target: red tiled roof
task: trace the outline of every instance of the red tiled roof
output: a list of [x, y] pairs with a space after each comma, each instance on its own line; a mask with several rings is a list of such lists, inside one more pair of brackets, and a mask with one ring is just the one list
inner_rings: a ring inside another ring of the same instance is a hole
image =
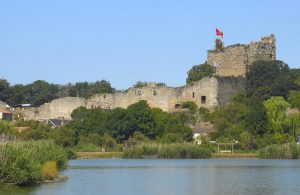
[[2, 108], [0, 108], [0, 113], [12, 114], [13, 113], [8, 110], [3, 108]]

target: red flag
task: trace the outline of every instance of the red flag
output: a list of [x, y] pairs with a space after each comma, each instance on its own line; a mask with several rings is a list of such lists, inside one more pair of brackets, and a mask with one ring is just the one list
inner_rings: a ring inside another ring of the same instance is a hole
[[221, 32], [217, 27], [216, 30], [216, 35], [222, 38], [223, 38], [223, 32]]

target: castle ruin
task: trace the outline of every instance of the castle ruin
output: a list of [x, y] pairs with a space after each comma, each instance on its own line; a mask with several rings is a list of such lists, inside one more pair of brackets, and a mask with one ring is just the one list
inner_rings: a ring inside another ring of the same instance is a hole
[[192, 101], [199, 107], [204, 107], [210, 109], [226, 104], [231, 96], [244, 87], [244, 82], [243, 75], [245, 75], [248, 65], [257, 60], [276, 60], [276, 55], [275, 36], [271, 35], [263, 38], [257, 42], [251, 42], [249, 45], [237, 44], [226, 47], [220, 40], [217, 42], [214, 50], [208, 50], [207, 63], [216, 66], [216, 76], [212, 77], [207, 77], [200, 80], [184, 86], [175, 88], [164, 86], [159, 86], [154, 83], [149, 83], [145, 86], [140, 88], [130, 88], [123, 92], [119, 92], [111, 94], [104, 93], [100, 94], [96, 94], [87, 99], [76, 97], [67, 97], [54, 100], [37, 108], [30, 108], [23, 110], [24, 119], [43, 120], [57, 118], [62, 118], [69, 119], [73, 110], [81, 106], [88, 108], [92, 108], [113, 109], [118, 107], [122, 108], [126, 108], [130, 105], [142, 100], [146, 100], [150, 107], [156, 107], [168, 112], [173, 112], [179, 110], [183, 102]]
[[272, 33], [270, 36], [262, 37], [260, 41], [255, 42], [251, 42], [251, 43], [247, 45], [243, 44], [239, 44], [231, 45], [225, 48], [223, 43], [220, 39], [216, 39], [215, 50], [208, 50], [207, 59], [207, 63], [216, 66], [216, 75], [223, 77], [224, 76], [236, 76], [245, 75], [247, 68], [247, 66], [251, 64], [255, 61], [264, 60], [276, 60], [276, 42], [275, 37]]

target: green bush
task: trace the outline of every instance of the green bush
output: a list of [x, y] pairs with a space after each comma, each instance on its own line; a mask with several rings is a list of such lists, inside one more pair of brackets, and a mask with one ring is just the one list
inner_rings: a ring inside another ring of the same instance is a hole
[[29, 142], [9, 143], [0, 145], [0, 183], [11, 183], [21, 185], [30, 184], [42, 179], [42, 170], [41, 165], [48, 161], [55, 161], [59, 169], [65, 168], [67, 160], [65, 156], [64, 150], [60, 148], [52, 142], [48, 141], [27, 141]]
[[77, 156], [75, 150], [71, 148], [66, 148], [64, 149], [65, 151], [65, 155], [67, 158], [68, 159], [76, 159]]

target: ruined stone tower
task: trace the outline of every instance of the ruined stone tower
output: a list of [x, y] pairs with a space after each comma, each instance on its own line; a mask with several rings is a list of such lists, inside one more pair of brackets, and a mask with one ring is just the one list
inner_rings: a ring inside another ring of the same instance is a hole
[[255, 42], [251, 42], [251, 43], [247, 45], [243, 44], [239, 44], [231, 45], [223, 48], [223, 42], [218, 39], [215, 43], [215, 50], [209, 50], [207, 56], [207, 63], [216, 66], [216, 75], [221, 76], [240, 76], [245, 74], [246, 72], [247, 65], [251, 65], [254, 61], [261, 60], [276, 60], [276, 42], [275, 37], [272, 33], [270, 36], [262, 37], [260, 41]]
[[241, 44], [237, 44], [225, 47], [223, 42], [216, 38], [214, 50], [208, 50], [207, 63], [216, 66], [216, 74], [220, 77], [206, 77], [185, 86], [174, 87], [160, 86], [154, 83], [150, 83], [140, 88], [129, 88], [128, 90], [111, 94], [102, 93], [96, 94], [87, 99], [76, 97], [67, 97], [54, 100], [37, 108], [31, 108], [24, 111], [24, 119], [42, 120], [54, 118], [61, 118], [70, 119], [73, 110], [81, 106], [88, 108], [94, 108], [98, 107], [103, 109], [126, 108], [130, 105], [141, 100], [146, 100], [150, 107], [155, 107], [167, 112], [171, 112], [178, 111], [182, 104], [186, 102], [193, 102], [199, 107], [204, 107], [208, 109], [213, 109], [216, 107], [221, 106], [227, 103], [233, 94], [244, 87], [244, 78], [238, 77], [225, 77], [228, 76], [243, 76], [246, 72], [247, 66], [251, 65], [254, 61], [261, 60], [276, 60], [276, 54], [275, 35], [263, 37], [260, 41], [252, 42], [247, 45]]

